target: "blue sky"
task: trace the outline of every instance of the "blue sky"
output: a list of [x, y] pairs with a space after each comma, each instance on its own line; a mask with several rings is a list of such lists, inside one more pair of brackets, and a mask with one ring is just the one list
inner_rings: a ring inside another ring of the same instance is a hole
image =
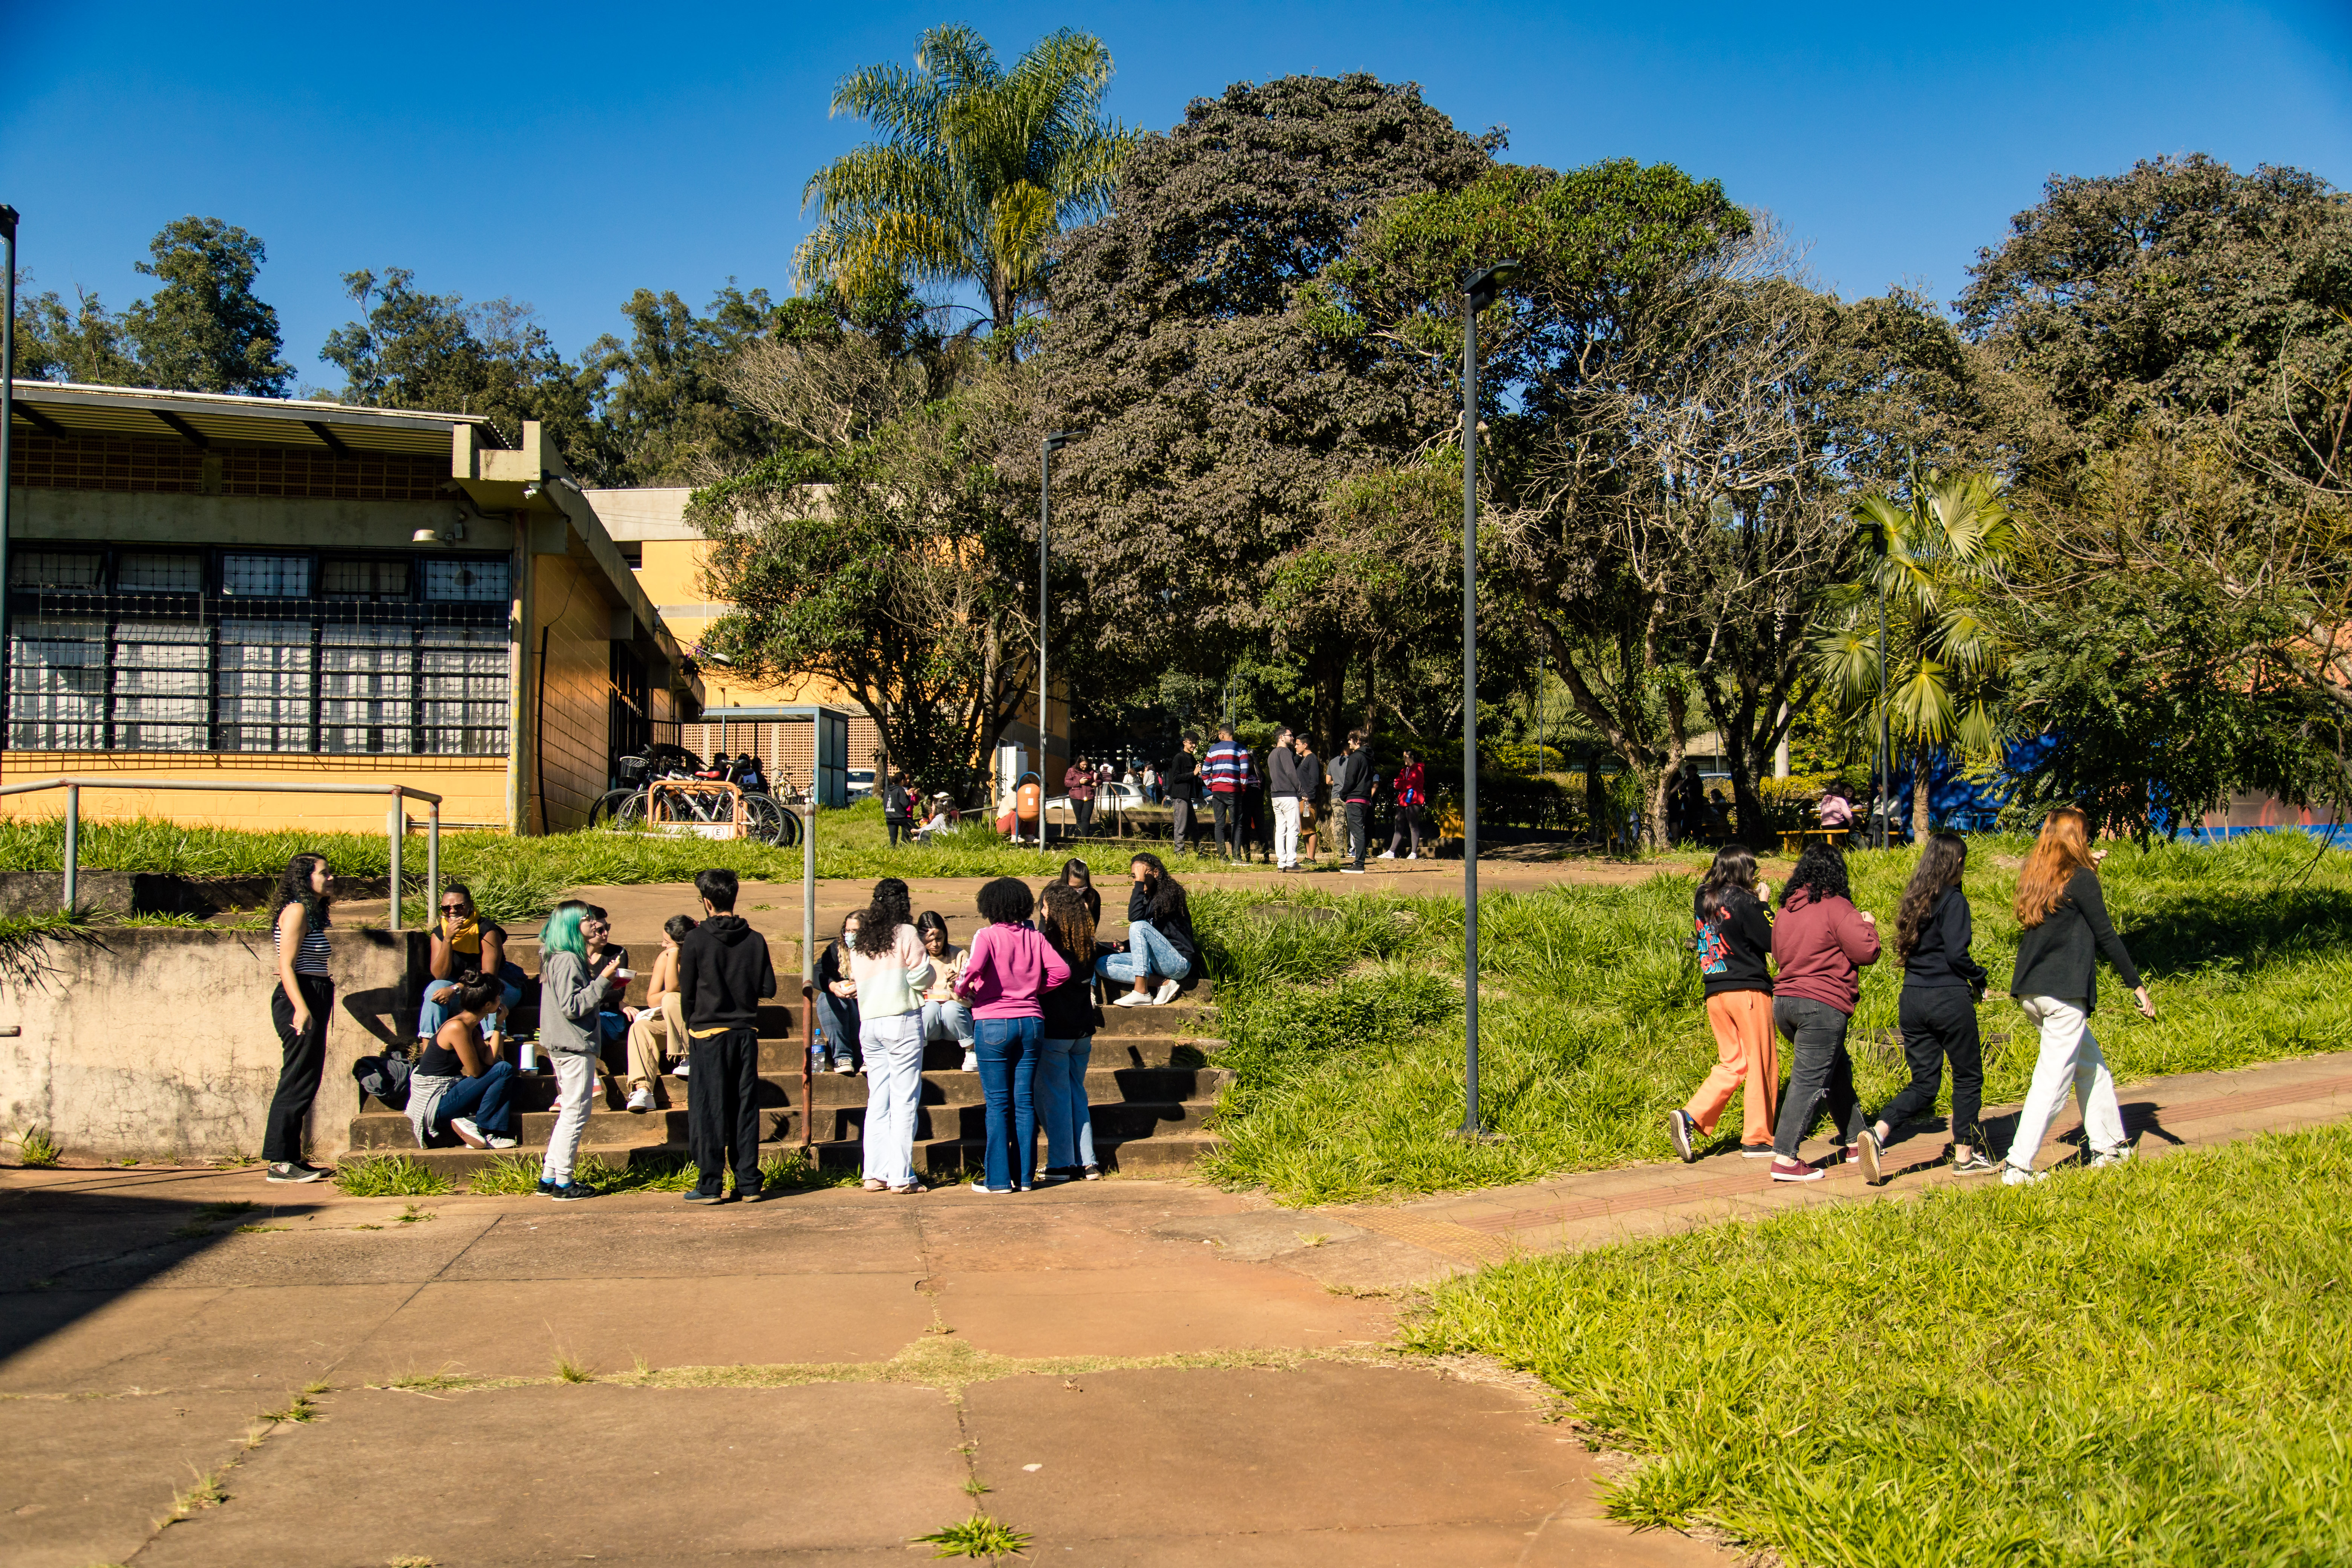
[[2143, 156], [2203, 151], [2239, 165], [2285, 162], [2352, 185], [2352, 7], [2343, 4], [1893, 6], [1395, 5], [541, 5], [427, 8], [241, 5], [152, 6], [0, 1], [0, 198], [24, 212], [23, 264], [41, 288], [91, 288], [118, 308], [145, 290], [132, 266], [155, 229], [182, 214], [214, 215], [255, 231], [269, 247], [259, 291], [278, 309], [299, 377], [333, 385], [317, 346], [350, 312], [338, 275], [360, 267], [409, 266], [431, 289], [529, 300], [567, 354], [618, 324], [617, 305], [637, 285], [674, 289], [699, 306], [727, 277], [786, 292], [808, 173], [865, 135], [825, 111], [832, 83], [859, 64], [908, 58], [925, 26], [968, 20], [1008, 57], [1066, 24], [1104, 37], [1118, 63], [1111, 109], [1129, 124], [1164, 130], [1230, 80], [1355, 70], [1418, 82], [1465, 129], [1508, 126], [1512, 158], [1564, 167], [1615, 155], [1672, 162], [1775, 214], [1809, 249], [1817, 280], [1854, 296], [1907, 280], [1947, 300], [2051, 173], [2110, 174]]

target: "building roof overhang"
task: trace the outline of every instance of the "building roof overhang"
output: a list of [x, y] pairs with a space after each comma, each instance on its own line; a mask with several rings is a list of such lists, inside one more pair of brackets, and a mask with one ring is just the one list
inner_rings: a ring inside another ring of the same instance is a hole
[[499, 447], [502, 440], [487, 416], [437, 412], [362, 408], [329, 402], [18, 380], [13, 386], [13, 422], [17, 427], [56, 437], [122, 436], [178, 441], [200, 448], [215, 444], [305, 448], [333, 456], [392, 453], [445, 458], [452, 451], [453, 430], [470, 426], [481, 447]]

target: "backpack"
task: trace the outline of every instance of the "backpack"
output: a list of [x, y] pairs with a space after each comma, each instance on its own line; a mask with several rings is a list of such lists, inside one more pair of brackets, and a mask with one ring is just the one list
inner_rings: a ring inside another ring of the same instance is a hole
[[394, 1048], [382, 1055], [362, 1057], [353, 1063], [352, 1073], [362, 1092], [388, 1109], [397, 1110], [405, 1109], [409, 1099], [413, 1064], [404, 1051]]

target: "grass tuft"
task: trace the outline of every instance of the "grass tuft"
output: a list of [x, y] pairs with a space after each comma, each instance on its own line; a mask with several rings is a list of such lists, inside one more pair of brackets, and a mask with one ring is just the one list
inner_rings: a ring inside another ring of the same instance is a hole
[[496, 1155], [485, 1165], [470, 1173], [467, 1178], [467, 1190], [475, 1195], [534, 1194], [542, 1173], [542, 1156], [534, 1153], [505, 1152]]
[[346, 1194], [362, 1197], [426, 1196], [446, 1195], [454, 1190], [446, 1174], [404, 1155], [387, 1155], [344, 1159], [339, 1163], [333, 1182]]
[[566, 1352], [559, 1351], [553, 1363], [556, 1378], [562, 1383], [575, 1384], [595, 1382], [594, 1374], [581, 1362]]
[[2013, 1560], [2050, 1565], [2352, 1562], [2352, 1521], [2336, 1500], [2352, 1457], [2352, 1127], [2335, 1126], [2101, 1171], [2065, 1171], [2038, 1186], [1943, 1192], [1910, 1203], [1826, 1207], [1586, 1253], [1503, 1264], [1437, 1289], [1429, 1315], [1406, 1331], [1412, 1349], [1489, 1354], [1544, 1377], [1606, 1441], [1644, 1457], [1610, 1489], [1609, 1511], [1639, 1526], [1710, 1523], [1788, 1562], [1949, 1566]]
[[946, 1526], [938, 1531], [912, 1538], [915, 1543], [934, 1546], [933, 1559], [963, 1558], [993, 1561], [1008, 1556], [1023, 1556], [1033, 1538], [983, 1513], [976, 1513], [970, 1518]]
[[14, 1141], [18, 1148], [20, 1164], [28, 1168], [55, 1168], [62, 1160], [63, 1151], [47, 1128], [37, 1126], [27, 1129]]
[[394, 1377], [383, 1386], [405, 1392], [430, 1393], [466, 1388], [478, 1380], [452, 1372], [446, 1363], [443, 1368], [430, 1373], [412, 1369]]
[[307, 1424], [317, 1419], [319, 1411], [310, 1395], [312, 1390], [308, 1389], [300, 1393], [290, 1394], [287, 1405], [278, 1409], [260, 1413], [257, 1419], [268, 1422]]

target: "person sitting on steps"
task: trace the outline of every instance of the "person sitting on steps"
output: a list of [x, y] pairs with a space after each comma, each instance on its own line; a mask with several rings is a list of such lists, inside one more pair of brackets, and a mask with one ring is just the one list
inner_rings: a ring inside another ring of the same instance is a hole
[[954, 1039], [962, 1047], [962, 1071], [978, 1072], [974, 1029], [971, 1010], [955, 994], [954, 984], [968, 956], [968, 950], [952, 943], [946, 920], [935, 910], [922, 911], [915, 924], [932, 963], [932, 979], [923, 991], [921, 1009], [925, 1041]]
[[814, 1040], [811, 1048], [812, 1071], [833, 1070], [843, 1075], [855, 1074], [861, 1064], [860, 1047], [861, 1019], [856, 996], [856, 985], [848, 969], [849, 956], [862, 921], [862, 914], [855, 911], [844, 918], [838, 941], [828, 945], [814, 967], [812, 982], [815, 988]]
[[452, 1011], [427, 1043], [412, 1075], [407, 1111], [420, 1148], [444, 1146], [450, 1136], [472, 1148], [508, 1149], [517, 1146], [517, 1119], [511, 1104], [513, 1064], [493, 1057], [484, 1038], [482, 1024], [499, 1001], [499, 984], [470, 970], [455, 976], [446, 992]]
[[[1097, 973], [1108, 981], [1131, 983], [1132, 991], [1113, 1000], [1119, 1006], [1163, 1005], [1174, 1000], [1200, 958], [1184, 889], [1156, 856], [1145, 853], [1132, 858], [1128, 937], [1097, 963]], [[1155, 994], [1151, 982], [1156, 976], [1160, 982]]]
[[416, 1037], [420, 1044], [433, 1039], [448, 1013], [440, 999], [459, 974], [469, 971], [496, 980], [502, 990], [491, 1011], [503, 1020], [506, 1011], [520, 1003], [524, 972], [505, 955], [507, 934], [502, 927], [479, 916], [467, 884], [450, 880], [442, 886], [438, 919], [429, 932], [428, 980], [424, 989]]
[[631, 1095], [626, 1108], [635, 1113], [655, 1110], [655, 1090], [666, 1069], [667, 1054], [674, 1051], [680, 1058], [676, 1070], [685, 1077], [686, 1036], [677, 994], [677, 945], [698, 923], [689, 915], [673, 915], [664, 925], [664, 944], [648, 976], [646, 1005], [640, 1008], [626, 1008]]

